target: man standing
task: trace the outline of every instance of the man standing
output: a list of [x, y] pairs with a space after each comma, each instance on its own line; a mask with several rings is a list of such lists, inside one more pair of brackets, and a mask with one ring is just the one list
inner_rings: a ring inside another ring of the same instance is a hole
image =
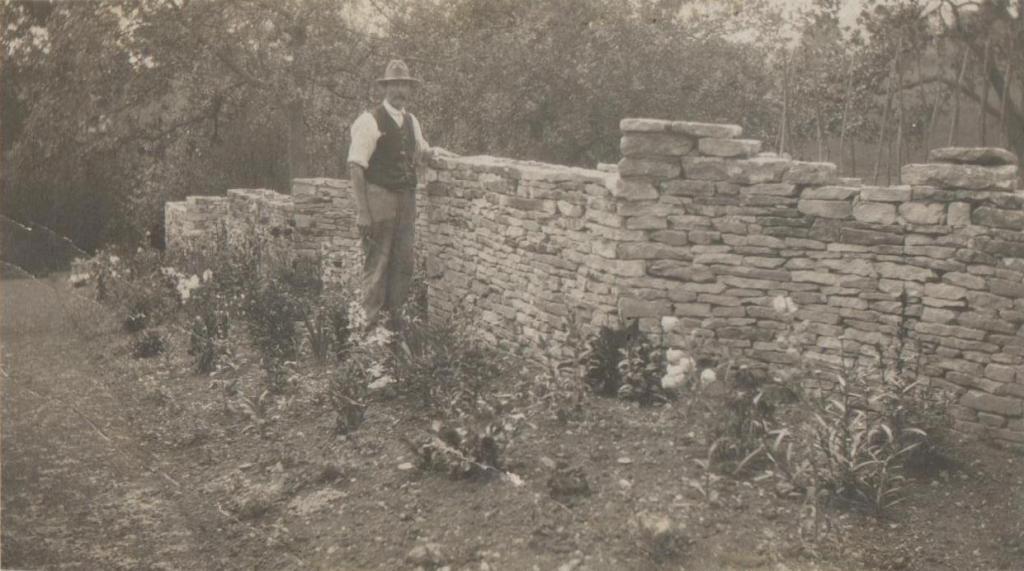
[[420, 80], [410, 76], [408, 67], [403, 60], [393, 60], [388, 63], [383, 77], [377, 80], [385, 89], [385, 100], [373, 109], [362, 113], [352, 125], [348, 164], [356, 205], [357, 221], [364, 257], [362, 282], [364, 307], [368, 327], [376, 326], [383, 312], [387, 317], [391, 329], [400, 327], [399, 312], [408, 294], [414, 266], [414, 236], [416, 216], [416, 161], [425, 154], [445, 151], [439, 148], [432, 149], [424, 138], [418, 120], [404, 108]]

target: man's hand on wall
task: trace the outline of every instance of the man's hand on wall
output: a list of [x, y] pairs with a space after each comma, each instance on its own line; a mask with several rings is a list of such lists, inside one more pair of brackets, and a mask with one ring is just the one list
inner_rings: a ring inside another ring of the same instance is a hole
[[431, 158], [442, 157], [455, 157], [460, 156], [442, 147], [438, 146], [434, 146], [429, 149], [428, 153]]

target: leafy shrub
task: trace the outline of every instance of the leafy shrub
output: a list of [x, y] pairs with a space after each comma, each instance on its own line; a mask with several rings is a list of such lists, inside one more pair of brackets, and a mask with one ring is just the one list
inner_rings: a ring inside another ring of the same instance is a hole
[[664, 354], [640, 332], [637, 319], [628, 324], [614, 329], [603, 325], [590, 341], [584, 355], [585, 382], [595, 393], [605, 396], [616, 396], [636, 400], [642, 405], [650, 405], [668, 398], [661, 384], [665, 369]]
[[133, 341], [132, 348], [132, 356], [140, 359], [156, 357], [166, 351], [166, 343], [163, 336], [158, 332], [150, 330], [142, 333]]
[[329, 311], [329, 317], [334, 350], [335, 356], [338, 361], [344, 361], [349, 352], [352, 337], [351, 330], [351, 321], [347, 305], [338, 303]]
[[639, 323], [634, 321], [630, 327], [611, 328], [606, 326], [602, 326], [595, 337], [591, 339], [584, 357], [585, 361], [585, 381], [595, 393], [604, 396], [616, 396], [622, 384], [622, 373], [618, 366], [626, 347], [634, 343], [634, 338], [639, 335]]
[[297, 360], [299, 339], [296, 322], [303, 317], [299, 301], [290, 289], [287, 281], [277, 278], [272, 278], [265, 284], [254, 289], [253, 294], [249, 296], [246, 311], [250, 337], [261, 358], [261, 363], [268, 376], [268, 382], [273, 388], [274, 393], [283, 389], [281, 380], [284, 373], [284, 363]]
[[[446, 320], [432, 323], [410, 322], [408, 341], [399, 343], [393, 354], [393, 366], [400, 390], [417, 398], [421, 403], [441, 412], [448, 418], [478, 411], [484, 401], [489, 388], [496, 386], [508, 386], [519, 367], [512, 357], [486, 345], [473, 332], [468, 314], [460, 314]], [[389, 358], [385, 354], [376, 358]]]
[[417, 444], [407, 441], [408, 446], [417, 458], [421, 469], [443, 471], [455, 479], [479, 477], [489, 474], [506, 474], [503, 465], [503, 456], [516, 431], [516, 426], [511, 416], [501, 416], [461, 423], [446, 423], [442, 421], [435, 421], [432, 425], [425, 442]]
[[763, 460], [761, 453], [765, 451], [764, 438], [772, 430], [775, 419], [776, 403], [767, 396], [763, 387], [768, 381], [767, 375], [761, 369], [739, 368], [731, 379], [726, 379], [726, 388], [722, 397], [722, 409], [725, 413], [717, 417], [718, 421], [710, 430], [711, 437], [716, 443], [714, 460], [718, 463], [724, 463], [727, 470], [737, 474], [754, 467], [756, 460]]
[[238, 410], [247, 418], [247, 424], [243, 429], [243, 433], [254, 432], [265, 438], [271, 421], [269, 411], [271, 390], [267, 389], [262, 392], [258, 397], [254, 398], [244, 394], [239, 395], [238, 404]]
[[350, 349], [349, 345], [351, 338], [350, 324], [347, 305], [341, 296], [330, 296], [310, 306], [299, 308], [312, 355], [318, 364], [325, 364], [331, 357], [339, 362], [344, 360]]
[[197, 371], [201, 373], [209, 373], [216, 369], [218, 358], [226, 351], [224, 346], [229, 332], [228, 312], [211, 307], [195, 316], [190, 333], [189, 348], [188, 354], [195, 358]]
[[834, 380], [819, 396], [806, 400], [812, 411], [810, 421], [794, 426], [779, 426], [763, 431], [761, 448], [771, 467], [766, 473], [779, 479], [779, 492], [798, 496], [809, 490], [817, 491], [828, 505], [865, 510], [880, 517], [903, 500], [902, 490], [906, 481], [906, 462], [914, 452], [929, 441], [927, 433], [910, 419], [915, 417], [907, 412], [918, 406], [910, 404], [908, 385], [878, 379], [863, 372], [847, 369], [834, 374]]
[[624, 348], [622, 358], [618, 364], [621, 382], [618, 394], [621, 398], [635, 400], [642, 406], [650, 406], [656, 403], [668, 401], [668, 397], [662, 386], [662, 379], [665, 373], [665, 364], [663, 352], [649, 341], [646, 336], [636, 335]]
[[821, 486], [833, 499], [845, 504], [864, 506], [878, 516], [900, 501], [900, 491], [904, 480], [902, 463], [906, 455], [921, 443], [916, 440], [927, 436], [922, 429], [906, 426], [893, 431], [892, 420], [872, 406], [880, 401], [892, 396], [887, 387], [877, 388], [865, 383], [854, 383], [859, 378], [840, 375], [833, 391], [822, 399], [814, 416], [815, 422], [813, 450]]
[[335, 414], [335, 433], [340, 434], [348, 434], [358, 429], [363, 423], [367, 406], [367, 386], [370, 380], [368, 375], [369, 367], [362, 359], [350, 359], [342, 363], [337, 372], [330, 381], [328, 388], [328, 400]]

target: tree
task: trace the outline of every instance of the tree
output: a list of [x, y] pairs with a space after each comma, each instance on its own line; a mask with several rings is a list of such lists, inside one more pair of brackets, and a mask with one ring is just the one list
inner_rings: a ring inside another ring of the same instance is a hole
[[5, 212], [49, 225], [88, 247], [106, 239], [136, 234], [162, 221], [163, 201], [191, 194], [217, 194], [232, 186], [265, 186], [286, 191], [293, 176], [340, 173], [348, 122], [365, 103], [372, 59], [379, 57], [380, 38], [355, 29], [349, 3], [332, 0], [239, 0], [232, 2], [200, 2], [192, 0], [107, 0], [76, 3], [6, 2], [2, 9], [8, 32], [4, 37], [3, 96], [5, 104], [3, 185]]
[[618, 120], [629, 115], [744, 123], [751, 137], [767, 133], [772, 114], [765, 106], [770, 89], [770, 75], [764, 64], [764, 52], [749, 44], [735, 42], [713, 32], [716, 19], [681, 16], [679, 2], [621, 2], [614, 0], [562, 0], [521, 2], [517, 0], [440, 0], [433, 3], [411, 2], [385, 14], [394, 51], [414, 61], [428, 81], [421, 104], [425, 121], [442, 143], [455, 149], [592, 166], [595, 162], [618, 159]]
[[[1007, 146], [1020, 157], [1024, 157], [1024, 33], [1024, 0], [931, 0], [912, 3], [913, 26], [920, 31], [924, 40], [910, 44], [911, 56], [920, 62], [919, 69], [898, 87], [910, 96], [929, 94], [937, 104], [946, 99], [963, 99], [977, 106], [985, 120], [999, 126]], [[877, 34], [892, 34], [900, 26], [906, 27], [909, 23], [897, 21], [889, 10], [877, 9], [865, 15], [864, 22]], [[957, 132], [958, 122], [953, 120], [951, 136], [960, 144], [977, 144], [981, 141], [964, 141]], [[965, 114], [957, 114], [965, 121]], [[985, 128], [979, 125], [979, 132]]]

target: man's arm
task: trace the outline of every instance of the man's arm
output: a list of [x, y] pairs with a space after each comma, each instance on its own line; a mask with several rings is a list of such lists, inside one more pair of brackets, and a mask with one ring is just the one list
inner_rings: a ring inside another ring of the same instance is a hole
[[366, 188], [365, 169], [361, 165], [354, 163], [349, 163], [350, 180], [357, 207], [356, 211], [357, 215], [357, 226], [369, 226], [372, 222], [372, 217], [369, 208], [367, 199]]
[[348, 157], [348, 164], [353, 194], [356, 202], [357, 226], [368, 226], [372, 221], [372, 217], [367, 200], [365, 172], [369, 159], [373, 152], [380, 134], [374, 119], [369, 113], [362, 113], [353, 124], [351, 128], [351, 142]]

